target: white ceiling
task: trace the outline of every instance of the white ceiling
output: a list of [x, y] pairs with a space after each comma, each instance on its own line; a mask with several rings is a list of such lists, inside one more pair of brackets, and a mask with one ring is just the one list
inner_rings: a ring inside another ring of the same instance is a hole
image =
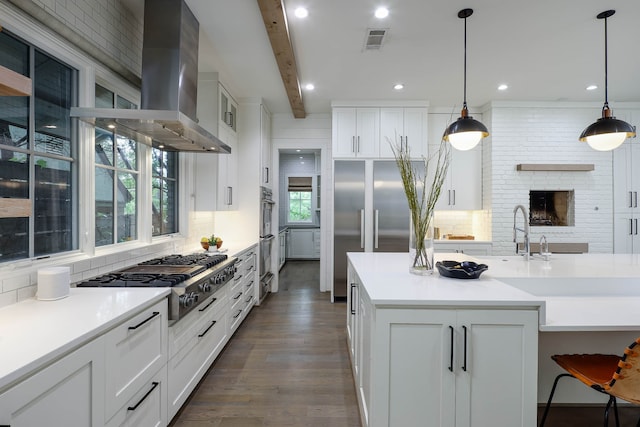
[[[640, 0], [452, 0], [286, 0], [285, 5], [301, 83], [313, 82], [316, 91], [302, 93], [307, 114], [329, 112], [331, 100], [428, 100], [432, 106], [460, 106], [463, 96], [463, 42], [464, 20], [457, 18], [458, 11], [467, 7], [474, 8], [474, 14], [467, 19], [467, 101], [470, 106], [479, 106], [493, 100], [574, 101], [592, 101], [600, 103], [604, 100], [604, 21], [596, 19], [597, 14], [607, 9], [616, 9], [616, 14], [608, 20], [609, 52], [609, 101], [615, 112], [615, 101], [640, 101], [640, 48]], [[273, 114], [291, 111], [256, 0], [186, 0], [201, 25], [200, 71], [219, 71], [221, 79], [237, 97], [262, 97]], [[386, 28], [389, 32], [380, 51], [363, 51], [367, 28]], [[388, 6], [391, 15], [385, 20], [378, 20], [372, 14], [378, 5]], [[301, 5], [309, 9], [309, 16], [303, 20], [294, 17], [293, 10]], [[124, 0], [140, 13], [143, 0]], [[406, 85], [402, 92], [394, 91], [392, 87], [397, 81]], [[501, 82], [509, 85], [508, 91], [500, 92], [496, 88]], [[589, 92], [584, 90], [588, 84], [597, 84], [599, 89]]]

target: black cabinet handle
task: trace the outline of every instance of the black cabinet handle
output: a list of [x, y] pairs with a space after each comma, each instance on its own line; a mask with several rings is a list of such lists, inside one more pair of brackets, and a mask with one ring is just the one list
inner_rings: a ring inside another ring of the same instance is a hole
[[198, 335], [198, 338], [201, 338], [205, 336], [208, 332], [216, 323], [216, 321], [212, 321], [212, 322], [205, 330], [205, 331]]
[[242, 275], [238, 275], [240, 276], [235, 277], [235, 279], [234, 279], [236, 282], [240, 280], [242, 277]]
[[153, 382], [152, 385], [151, 389], [142, 397], [140, 401], [133, 406], [128, 407], [127, 410], [134, 411], [140, 406], [143, 402], [153, 391], [159, 384], [159, 382]]
[[237, 300], [242, 294], [242, 292], [240, 292], [234, 297], [232, 298], [235, 300]]
[[159, 312], [153, 312], [153, 313], [150, 317], [136, 325], [137, 326], [131, 326], [127, 328], [130, 330], [134, 330], [140, 327], [154, 318], [160, 314]]
[[464, 333], [464, 344], [463, 363], [462, 370], [466, 372], [467, 370], [467, 328], [466, 326], [462, 326]]
[[354, 304], [354, 291], [356, 287], [356, 284], [352, 283], [351, 286], [350, 293], [351, 291], [350, 306], [350, 311], [353, 316], [354, 314], [355, 316], [356, 312]]
[[238, 311], [233, 317], [234, 319], [238, 317], [242, 312], [242, 310], [238, 310]]
[[453, 368], [454, 346], [454, 330], [453, 326], [449, 326], [450, 332], [450, 363], [448, 369], [452, 372], [453, 372]]
[[218, 298], [213, 298], [207, 305], [200, 309], [198, 310], [201, 312], [205, 311], [205, 310], [213, 304], [217, 299]]

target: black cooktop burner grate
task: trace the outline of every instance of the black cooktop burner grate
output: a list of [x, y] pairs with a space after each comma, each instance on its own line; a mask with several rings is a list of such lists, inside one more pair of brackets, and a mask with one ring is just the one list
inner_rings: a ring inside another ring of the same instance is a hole
[[77, 284], [76, 287], [171, 287], [187, 280], [191, 277], [186, 274], [156, 274], [134, 273], [112, 273], [96, 277]]
[[204, 254], [192, 254], [188, 255], [170, 255], [163, 257], [152, 259], [141, 263], [138, 265], [201, 265], [206, 267], [204, 268], [210, 268], [222, 262], [227, 259], [227, 255], [220, 254], [211, 256]]

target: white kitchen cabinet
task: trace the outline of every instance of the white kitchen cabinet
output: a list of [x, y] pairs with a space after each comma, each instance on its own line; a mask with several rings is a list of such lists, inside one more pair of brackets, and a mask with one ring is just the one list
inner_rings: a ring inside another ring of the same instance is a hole
[[289, 237], [288, 258], [295, 259], [319, 259], [319, 249], [316, 248], [316, 240], [319, 245], [319, 230], [312, 228], [291, 228], [289, 231]]
[[332, 148], [333, 157], [342, 158], [365, 157], [377, 157], [379, 154], [379, 130], [380, 109], [371, 107], [354, 108], [348, 107], [333, 108], [332, 117]]
[[110, 419], [125, 403], [129, 401], [145, 387], [160, 368], [166, 366], [167, 356], [168, 308], [166, 300], [162, 300], [153, 306], [144, 310], [113, 329], [105, 335], [106, 395], [105, 405], [106, 415], [105, 420]]
[[[432, 426], [536, 426], [538, 315], [537, 311], [512, 309], [494, 310], [464, 307], [443, 309], [437, 308], [377, 308], [372, 304], [356, 273], [350, 273], [352, 289], [348, 296], [348, 327], [352, 364], [363, 425], [371, 427], [409, 425], [423, 425], [426, 419]], [[354, 306], [353, 299], [358, 299], [358, 304]]]
[[621, 146], [613, 151], [614, 227], [614, 253], [640, 253], [640, 238], [638, 232], [638, 224], [640, 217], [640, 207], [638, 197], [640, 189], [640, 147], [634, 139], [629, 139]]
[[162, 427], [168, 425], [167, 412], [167, 371], [165, 366], [164, 366], [118, 411], [106, 425], [106, 427]]
[[428, 108], [398, 108], [384, 107], [380, 109], [380, 141], [379, 154], [380, 158], [394, 158], [390, 143], [396, 145], [400, 145], [403, 150], [409, 149], [412, 157], [419, 158], [427, 155], [427, 140]]
[[229, 285], [225, 285], [211, 296], [195, 310], [169, 328], [169, 350], [170, 358], [167, 366], [168, 378], [168, 420], [172, 419], [180, 409], [226, 344], [229, 338], [227, 330], [227, 307]]
[[235, 255], [239, 260], [236, 267], [236, 273], [230, 286], [228, 308], [228, 332], [229, 338], [236, 331], [258, 300], [257, 293], [259, 290], [259, 283], [258, 272], [256, 266], [257, 248], [255, 245]]
[[237, 139], [237, 135], [231, 131], [221, 128], [219, 131], [219, 138], [224, 142], [231, 147], [231, 154], [218, 154], [217, 183], [217, 201], [216, 210], [220, 211], [233, 210], [237, 210], [238, 168]]
[[287, 248], [287, 244], [288, 230], [286, 229], [279, 232], [279, 256], [278, 269], [280, 270], [284, 265], [286, 261]]
[[434, 243], [434, 250], [438, 253], [464, 253], [473, 256], [490, 256], [492, 253], [492, 243], [483, 241], [467, 241], [461, 240], [457, 241], [447, 240], [436, 240]]
[[105, 358], [103, 337], [99, 337], [19, 383], [0, 395], [0, 424], [15, 427], [27, 427], [52, 425], [70, 427], [104, 426], [105, 382]]
[[[480, 144], [474, 148], [466, 151], [460, 151], [451, 147], [451, 159], [446, 179], [442, 189], [440, 197], [436, 205], [436, 210], [482, 210], [482, 148]], [[429, 152], [436, 153], [439, 147], [443, 133], [449, 122], [450, 114], [429, 114]], [[431, 171], [436, 167], [432, 166]]]
[[261, 152], [261, 166], [262, 174], [261, 181], [262, 185], [272, 189], [273, 183], [272, 159], [271, 148], [272, 150], [271, 138], [271, 117], [265, 106], [261, 104], [261, 118], [260, 122], [261, 134], [260, 142]]
[[238, 112], [238, 104], [233, 98], [222, 84], [218, 83], [219, 104], [218, 108], [219, 114], [219, 120], [220, 128], [224, 128], [234, 134], [237, 132]]
[[237, 114], [237, 105], [233, 99], [218, 81], [217, 73], [200, 73], [198, 83], [198, 120], [200, 125], [215, 135], [232, 149], [230, 154], [199, 153], [192, 156], [194, 166], [195, 206], [195, 211], [224, 211], [237, 209], [238, 173], [238, 139], [236, 130]]

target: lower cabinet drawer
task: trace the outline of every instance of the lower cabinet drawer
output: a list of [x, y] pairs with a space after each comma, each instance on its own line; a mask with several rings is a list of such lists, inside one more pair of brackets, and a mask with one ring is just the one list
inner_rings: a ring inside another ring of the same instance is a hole
[[146, 427], [165, 426], [168, 424], [167, 413], [167, 373], [166, 366], [163, 366], [141, 389], [136, 392], [130, 400], [126, 402], [124, 406], [118, 410], [111, 420], [106, 424], [106, 427]]
[[165, 299], [134, 316], [112, 330], [105, 335], [106, 372], [105, 419], [110, 419], [125, 403], [130, 401], [134, 396], [156, 373], [162, 366], [166, 366], [167, 356], [168, 304]]
[[193, 327], [189, 338], [184, 340], [176, 353], [168, 362], [168, 378], [169, 382], [168, 401], [168, 411], [169, 421], [173, 418], [215, 359], [219, 354], [228, 340], [227, 331], [227, 311], [223, 305], [220, 309]]

